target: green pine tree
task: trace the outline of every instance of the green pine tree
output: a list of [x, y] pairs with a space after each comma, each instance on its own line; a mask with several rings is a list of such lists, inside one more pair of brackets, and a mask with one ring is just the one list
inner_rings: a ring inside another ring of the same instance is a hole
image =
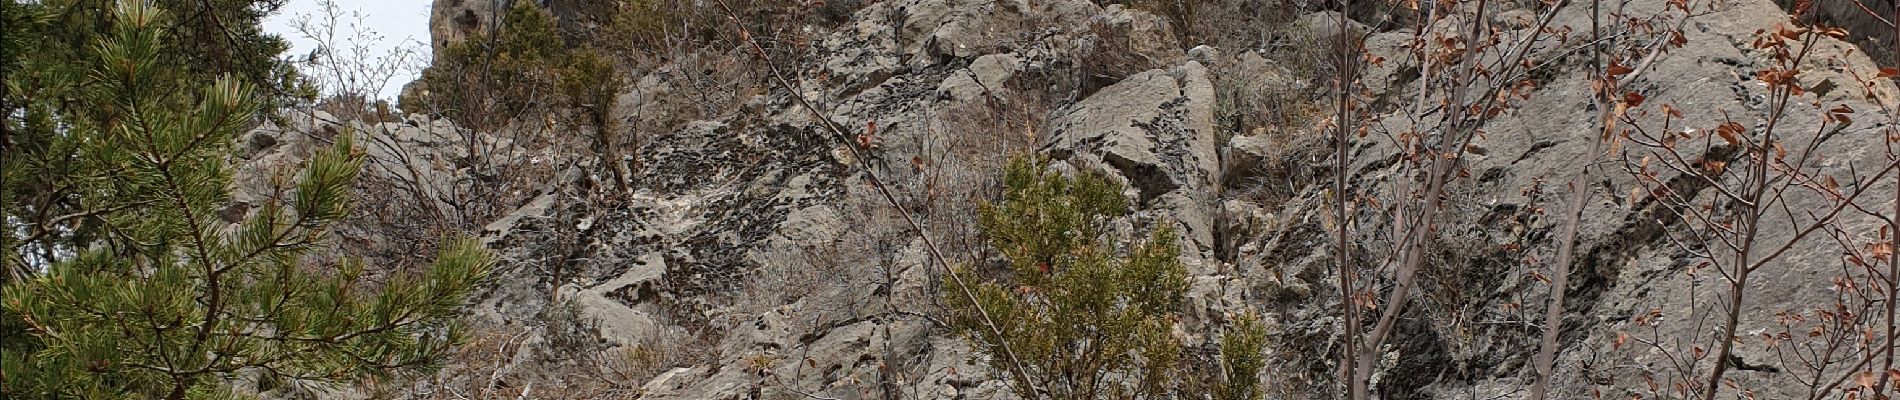
[[[985, 239], [1009, 261], [1008, 276], [973, 287], [978, 304], [971, 304], [951, 279], [943, 297], [953, 313], [953, 326], [972, 334], [997, 371], [1009, 371], [1016, 392], [1030, 398], [1079, 399], [1163, 398], [1174, 389], [1183, 345], [1170, 333], [1187, 289], [1186, 271], [1180, 262], [1176, 234], [1169, 228], [1156, 229], [1146, 241], [1121, 250], [1104, 241], [1110, 218], [1124, 215], [1128, 206], [1119, 186], [1096, 173], [1082, 173], [1072, 178], [1047, 172], [1042, 160], [1018, 159], [1005, 169], [1005, 195], [1000, 203], [981, 206], [979, 223]], [[992, 331], [976, 307], [986, 311], [997, 326]], [[1011, 352], [1024, 364], [1019, 370], [1008, 357]], [[971, 276], [973, 272], [963, 269], [955, 273]]]
[[[999, 203], [982, 205], [979, 224], [986, 241], [1009, 261], [1006, 273], [970, 288], [959, 287], [956, 279], [948, 279], [942, 296], [952, 314], [951, 326], [973, 337], [996, 371], [1007, 373], [1014, 391], [1027, 398], [1072, 399], [1147, 399], [1183, 397], [1228, 400], [1258, 400], [1264, 394], [1256, 379], [1265, 363], [1266, 327], [1256, 315], [1239, 314], [1221, 337], [1217, 369], [1193, 375], [1188, 349], [1172, 334], [1188, 290], [1187, 272], [1181, 262], [1177, 236], [1170, 227], [1157, 228], [1141, 243], [1108, 243], [1110, 219], [1125, 216], [1128, 205], [1121, 186], [1096, 173], [1084, 172], [1071, 177], [1050, 173], [1041, 158], [1018, 158], [1005, 168], [1003, 198]], [[975, 275], [969, 267], [952, 272], [967, 277]], [[976, 302], [962, 294], [966, 290], [973, 292]]]
[[[475, 241], [458, 240], [444, 246], [434, 265], [419, 274], [393, 273], [374, 285], [364, 279], [364, 263], [353, 259], [331, 264], [313, 262], [309, 251], [324, 244], [328, 229], [351, 210], [351, 188], [364, 157], [347, 132], [336, 136], [334, 146], [313, 156], [295, 180], [283, 180], [281, 194], [233, 226], [214, 214], [230, 197], [232, 139], [254, 120], [269, 96], [258, 96], [243, 74], [222, 74], [205, 86], [189, 59], [167, 44], [176, 26], [154, 4], [128, 0], [113, 8], [109, 34], [87, 45], [89, 72], [45, 64], [33, 54], [8, 59], [6, 128], [15, 140], [0, 149], [5, 196], [0, 196], [0, 217], [5, 219], [4, 263], [12, 276], [1, 290], [0, 398], [144, 398], [189, 399], [238, 397], [237, 382], [256, 382], [263, 390], [280, 383], [347, 382], [429, 371], [462, 336], [455, 318], [467, 294], [485, 277], [495, 259]], [[60, 207], [21, 203], [32, 200], [61, 203]]]
[[[78, 143], [65, 133], [77, 119], [103, 121], [111, 119], [104, 107], [85, 101], [97, 87], [89, 75], [98, 61], [96, 44], [117, 33], [114, 0], [0, 0], [0, 150], [5, 156], [0, 158], [0, 227], [0, 282], [22, 277], [29, 258], [40, 259], [110, 239], [87, 214], [85, 194], [69, 185], [79, 176], [107, 174], [112, 170], [90, 168]], [[174, 11], [175, 17], [153, 23], [160, 41], [168, 46], [151, 61], [172, 68], [164, 73], [196, 82], [210, 82], [229, 74], [256, 87], [264, 109], [273, 109], [314, 99], [314, 90], [301, 79], [287, 59], [277, 57], [289, 48], [281, 38], [261, 31], [261, 20], [277, 10], [285, 0], [149, 0], [160, 8]]]
[[1218, 381], [1208, 384], [1212, 400], [1258, 400], [1263, 398], [1265, 390], [1258, 382], [1258, 374], [1264, 370], [1267, 360], [1261, 353], [1268, 344], [1268, 333], [1265, 324], [1257, 314], [1245, 313], [1235, 317], [1227, 331], [1222, 334], [1220, 341], [1221, 360]]

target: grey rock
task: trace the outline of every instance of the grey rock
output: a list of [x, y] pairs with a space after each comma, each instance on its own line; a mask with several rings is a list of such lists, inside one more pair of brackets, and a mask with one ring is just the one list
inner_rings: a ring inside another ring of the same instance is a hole
[[1181, 49], [1173, 27], [1166, 18], [1144, 11], [1117, 4], [1105, 7], [1100, 22], [1126, 39], [1130, 55], [1147, 60], [1151, 65], [1171, 66], [1180, 64], [1187, 56]]
[[1889, 11], [1883, 16], [1876, 14], [1881, 10], [1894, 10], [1900, 3], [1893, 0], [1829, 1], [1807, 3], [1790, 0], [1775, 0], [1783, 9], [1792, 12], [1793, 8], [1804, 4], [1811, 9], [1800, 17], [1804, 25], [1816, 25], [1840, 27], [1850, 32], [1848, 39], [1865, 51], [1874, 62], [1890, 67], [1900, 67], [1900, 34], [1891, 26], [1895, 18], [1893, 11]]
[[1415, 38], [1415, 33], [1408, 28], [1372, 34], [1366, 39], [1365, 46], [1368, 54], [1383, 58], [1384, 62], [1366, 66], [1362, 73], [1362, 83], [1367, 91], [1376, 96], [1385, 96], [1403, 90], [1402, 86], [1417, 78], [1405, 74], [1408, 70], [1415, 71], [1415, 66], [1407, 63], [1405, 56], [1407, 49]]
[[444, 48], [467, 39], [471, 35], [481, 33], [493, 28], [498, 22], [502, 12], [506, 11], [504, 2], [493, 0], [443, 0], [432, 1], [429, 22], [431, 38], [430, 44], [434, 54], [442, 54]]
[[1292, 25], [1294, 29], [1320, 43], [1331, 43], [1335, 41], [1342, 35], [1349, 35], [1358, 36], [1367, 34], [1368, 27], [1354, 20], [1347, 19], [1342, 26], [1340, 19], [1340, 13], [1333, 11], [1319, 11], [1299, 16]]
[[1238, 135], [1231, 138], [1225, 148], [1227, 157], [1226, 180], [1230, 182], [1250, 182], [1260, 177], [1259, 172], [1263, 170], [1263, 166], [1275, 161], [1277, 156], [1284, 154], [1282, 150], [1275, 147], [1288, 145], [1284, 143], [1275, 143], [1263, 133], [1253, 135]]
[[1201, 45], [1189, 49], [1187, 52], [1187, 58], [1201, 63], [1204, 65], [1213, 65], [1219, 62], [1223, 61], [1220, 50], [1214, 47], [1206, 45]]
[[1062, 112], [1052, 123], [1051, 149], [1060, 152], [1075, 152], [1077, 156], [1095, 158], [1114, 168], [1118, 174], [1129, 179], [1144, 198], [1152, 198], [1177, 189], [1194, 190], [1207, 188], [1218, 171], [1211, 115], [1213, 93], [1204, 68], [1196, 61], [1173, 70], [1153, 70], [1135, 75], [1102, 90]]
[[984, 96], [1001, 96], [1009, 94], [1004, 84], [1024, 69], [1021, 58], [1009, 53], [982, 55], [970, 63], [966, 69], [952, 72], [939, 86], [938, 90], [957, 101], [970, 101], [977, 100]]
[[913, 0], [890, 6], [900, 10], [903, 22], [897, 33], [898, 42], [908, 53], [919, 57], [912, 59], [912, 67], [924, 67], [946, 58], [970, 58], [991, 52], [995, 41], [1008, 32], [1010, 27], [1023, 20], [1028, 4], [1021, 0], [999, 1], [949, 0]]
[[1510, 29], [1526, 29], [1534, 26], [1537, 21], [1539, 16], [1535, 11], [1525, 8], [1517, 8], [1495, 14], [1492, 18], [1493, 23], [1501, 25]]
[[1053, 121], [1048, 148], [1060, 158], [1072, 158], [1087, 164], [1104, 166], [1114, 175], [1127, 180], [1143, 206], [1159, 210], [1184, 226], [1180, 234], [1188, 241], [1189, 254], [1211, 250], [1213, 243], [1211, 203], [1215, 180], [1220, 171], [1213, 121], [1214, 93], [1205, 68], [1197, 62], [1190, 61], [1185, 65], [1169, 70], [1153, 70], [1137, 74], [1104, 89], [1063, 111]]
[[[1433, 290], [1463, 290], [1456, 303], [1465, 312], [1505, 314], [1523, 308], [1538, 316], [1549, 288], [1531, 275], [1546, 272], [1555, 242], [1531, 232], [1554, 232], [1561, 218], [1531, 218], [1530, 210], [1557, 206], [1578, 193], [1561, 184], [1591, 158], [1589, 122], [1596, 112], [1587, 109], [1588, 68], [1570, 68], [1545, 81], [1519, 109], [1488, 121], [1481, 127], [1487, 134], [1467, 160], [1472, 177], [1455, 183], [1435, 243], [1446, 266], [1432, 273], [1457, 275], [1470, 280], [1427, 283]], [[1693, 285], [1664, 230], [1681, 227], [1659, 227], [1642, 197], [1630, 198], [1633, 179], [1612, 162], [1601, 168], [1580, 225], [1579, 262], [1572, 274], [1571, 321], [1584, 321], [1575, 333], [1566, 333], [1558, 366], [1622, 363], [1615, 371], [1559, 368], [1554, 393], [1642, 393], [1643, 377], [1667, 373], [1669, 360], [1664, 354], [1631, 346], [1613, 349], [1618, 332], [1651, 329], [1631, 325], [1628, 317], [1657, 308], [1669, 318], [1657, 332], [1667, 340], [1707, 337], [1692, 321], [1710, 306], [1690, 307], [1690, 291], [1720, 285], [1706, 273]], [[1674, 126], [1708, 127], [1730, 118], [1754, 125], [1766, 117], [1751, 100], [1763, 90], [1752, 82], [1735, 83], [1768, 56], [1747, 46], [1757, 30], [1770, 29], [1785, 19], [1769, 2], [1747, 2], [1695, 21], [1685, 34], [1690, 45], [1659, 58], [1640, 85], [1650, 104], [1671, 104], [1686, 113]], [[1529, 352], [1538, 345], [1534, 332], [1480, 324], [1468, 329], [1435, 325], [1401, 328], [1380, 377], [1382, 394], [1457, 399], [1477, 393], [1505, 393], [1523, 387]], [[1256, 241], [1237, 245], [1237, 267], [1273, 270], [1271, 279], [1258, 280], [1280, 316], [1325, 315], [1337, 304], [1329, 252], [1327, 184], [1314, 184], [1272, 211], [1280, 220], [1267, 225]], [[1818, 292], [1800, 289], [1828, 286], [1830, 261], [1819, 240], [1777, 262], [1744, 309], [1742, 332], [1775, 328], [1774, 312], [1825, 303]], [[1386, 114], [1370, 138], [1358, 142], [1350, 184], [1365, 191], [1362, 195], [1390, 204], [1403, 177], [1386, 161], [1402, 152], [1378, 137], [1410, 127], [1400, 115]], [[1386, 57], [1387, 65], [1367, 72], [1368, 87], [1405, 105], [1401, 49], [1409, 31], [1373, 33], [1366, 46], [1371, 53]], [[1827, 61], [1808, 66], [1802, 82], [1831, 81], [1840, 70], [1871, 71], [1874, 65], [1861, 56], [1844, 54], [1837, 41], [1823, 40], [1816, 51]], [[1822, 144], [1819, 151], [1844, 174], [1849, 164], [1862, 171], [1883, 159], [1855, 138]], [[1727, 375], [1762, 398], [1802, 397], [1789, 374], [1748, 372]], [[1385, 222], [1362, 216], [1357, 219], [1356, 250], [1378, 254], [1386, 240], [1373, 234]], [[1816, 113], [1798, 104], [1783, 125], [1787, 132], [1812, 132], [1820, 126]], [[1852, 95], [1812, 92], [1796, 103], [1848, 104], [1857, 110], [1872, 106]], [[1485, 259], [1507, 244], [1527, 248], [1545, 261], [1540, 265], [1513, 259]], [[1776, 359], [1759, 341], [1745, 341], [1736, 353], [1750, 364]], [[1552, 26], [1589, 26], [1587, 11], [1565, 10]], [[1439, 373], [1462, 373], [1455, 367], [1490, 375], [1467, 381], [1428, 378]], [[1283, 353], [1318, 365], [1326, 361], [1316, 347]], [[1250, 158], [1249, 141], [1236, 138], [1229, 156]], [[1794, 198], [1791, 209], [1810, 209], [1822, 205], [1817, 198]], [[1662, 2], [1632, 4], [1632, 13], [1656, 12]], [[1424, 319], [1441, 317], [1423, 306], [1407, 311]], [[1412, 304], [1444, 304], [1431, 295], [1420, 295]], [[1792, 232], [1777, 230], [1764, 239], [1785, 241]], [[1296, 327], [1326, 337], [1324, 326]], [[1865, 199], [1890, 205], [1890, 193]], [[1891, 89], [1876, 89], [1875, 97], [1892, 98]], [[1847, 131], [1873, 132], [1872, 126], [1854, 126]], [[1318, 396], [1327, 390], [1316, 386], [1310, 394]]]

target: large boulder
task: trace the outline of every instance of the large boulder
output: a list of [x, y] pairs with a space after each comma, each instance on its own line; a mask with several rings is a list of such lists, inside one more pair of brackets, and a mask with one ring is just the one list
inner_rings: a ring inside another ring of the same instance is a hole
[[1199, 254], [1213, 249], [1212, 199], [1220, 172], [1217, 136], [1214, 126], [1214, 91], [1206, 68], [1197, 62], [1190, 61], [1176, 68], [1143, 72], [1107, 87], [1061, 112], [1053, 119], [1047, 150], [1060, 158], [1084, 165], [1098, 165], [1128, 183], [1141, 208], [1159, 210], [1182, 225], [1181, 233], [1188, 245], [1186, 254]]
[[1317, 43], [1331, 43], [1337, 40], [1343, 35], [1354, 37], [1365, 35], [1369, 28], [1363, 24], [1348, 18], [1342, 24], [1340, 12], [1332, 11], [1321, 11], [1302, 15], [1295, 19], [1292, 29]]
[[1111, 5], [1106, 8], [1098, 21], [1113, 37], [1107, 40], [1126, 40], [1126, 49], [1130, 56], [1141, 58], [1154, 65], [1177, 65], [1184, 60], [1185, 55], [1176, 36], [1177, 28], [1172, 26], [1167, 18], [1144, 11], [1119, 5]]

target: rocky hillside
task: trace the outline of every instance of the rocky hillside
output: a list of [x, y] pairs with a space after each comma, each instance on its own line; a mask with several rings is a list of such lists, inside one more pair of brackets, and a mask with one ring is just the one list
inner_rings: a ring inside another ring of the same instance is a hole
[[[1018, 398], [963, 337], [944, 326], [939, 294], [944, 274], [906, 218], [913, 215], [956, 263], [993, 263], [972, 225], [974, 205], [995, 197], [997, 167], [1012, 153], [1046, 154], [1063, 170], [1099, 170], [1126, 184], [1137, 211], [1119, 225], [1125, 233], [1163, 224], [1177, 227], [1192, 288], [1175, 333], [1193, 348], [1215, 352], [1218, 336], [1238, 313], [1259, 313], [1270, 323], [1272, 367], [1260, 376], [1270, 398], [1331, 398], [1344, 337], [1331, 233], [1333, 143], [1313, 131], [1323, 120], [1326, 69], [1310, 67], [1323, 51], [1288, 51], [1344, 34], [1362, 35], [1371, 63], [1363, 80], [1372, 128], [1351, 143], [1348, 183], [1363, 200], [1350, 241], [1367, 257], [1393, 245], [1379, 209], [1403, 198], [1410, 176], [1399, 135], [1416, 122], [1420, 61], [1409, 50], [1417, 33], [1404, 18], [1364, 17], [1343, 27], [1314, 5], [1263, 40], [1196, 43], [1169, 18], [1135, 8], [1076, 0], [866, 0], [839, 23], [816, 26], [796, 57], [761, 61], [744, 45], [702, 58], [675, 57], [633, 77], [611, 114], [626, 122], [731, 98], [732, 107], [712, 107], [676, 124], [639, 125], [640, 145], [618, 160], [581, 157], [574, 148], [515, 146], [509, 131], [475, 132], [427, 118], [372, 124], [305, 115], [302, 129], [260, 130], [251, 141], [257, 166], [307, 150], [308, 132], [347, 126], [384, 133], [385, 151], [372, 146], [372, 174], [396, 193], [436, 200], [422, 210], [392, 211], [359, 227], [363, 252], [403, 253], [389, 241], [406, 218], [455, 218], [458, 201], [496, 204], [475, 223], [484, 242], [504, 255], [504, 266], [470, 313], [482, 336], [436, 379], [393, 390], [415, 397], [724, 399]], [[1419, 284], [1376, 365], [1372, 391], [1387, 399], [1520, 398], [1527, 395], [1539, 342], [1566, 199], [1585, 194], [1551, 392], [1558, 398], [1652, 398], [1691, 354], [1698, 360], [1707, 349], [1670, 346], [1710, 336], [1708, 293], [1726, 289], [1683, 241], [1681, 210], [1637, 188], [1651, 178], [1693, 199], [1721, 190], [1686, 170], [1665, 170], [1648, 179], [1629, 171], [1649, 162], [1633, 143], [1604, 158], [1594, 144], [1593, 65], [1569, 39], [1534, 43], [1539, 62], [1517, 108], [1484, 119], [1463, 158], [1464, 176], [1450, 181]], [[1892, 132], [1896, 87], [1858, 46], [1822, 37], [1799, 65], [1798, 111], [1812, 101], [1858, 123], [1840, 126], [1825, 112], [1775, 114], [1758, 73], [1775, 65], [1775, 55], [1753, 43], [1790, 19], [1772, 0], [1704, 3], [1682, 27], [1683, 46], [1655, 55], [1631, 89], [1680, 113], [1666, 129], [1711, 129], [1731, 121], [1749, 129], [1800, 132], [1787, 148], [1840, 181], [1889, 172], [1883, 132]], [[1785, 350], [1769, 344], [1789, 316], [1836, 303], [1843, 264], [1837, 241], [1873, 235], [1880, 212], [1843, 217], [1836, 234], [1801, 235], [1798, 213], [1830, 207], [1825, 196], [1792, 196], [1762, 231], [1762, 240], [1800, 242], [1749, 283], [1727, 390], [1760, 398], [1807, 398], [1813, 380]], [[1506, 2], [1485, 12], [1499, 32], [1588, 32], [1589, 4], [1568, 4], [1540, 25], [1545, 6]], [[489, 24], [490, 2], [437, 0], [431, 24], [438, 47]], [[1891, 208], [1895, 201], [1891, 177], [1853, 203]], [[754, 84], [726, 87], [705, 83], [728, 68], [749, 68]], [[1638, 1], [1621, 4], [1620, 15], [1664, 14], [1673, 2]], [[1587, 163], [1600, 171], [1584, 188], [1564, 185]], [[628, 193], [613, 191], [613, 168], [632, 171]], [[508, 181], [509, 171], [542, 171], [532, 179]], [[1695, 156], [1738, 158], [1717, 146]], [[876, 185], [888, 185], [896, 203], [885, 201]], [[774, 83], [767, 61], [788, 81]]]

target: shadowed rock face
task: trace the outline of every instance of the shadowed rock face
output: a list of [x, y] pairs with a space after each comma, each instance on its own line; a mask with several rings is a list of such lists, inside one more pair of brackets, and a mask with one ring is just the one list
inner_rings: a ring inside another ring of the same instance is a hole
[[443, 49], [452, 44], [461, 42], [473, 34], [493, 29], [496, 22], [511, 3], [506, 0], [446, 0], [432, 2], [429, 22], [431, 37], [430, 43], [434, 54], [441, 54]]
[[1803, 22], [1844, 28], [1851, 33], [1849, 40], [1862, 48], [1872, 60], [1882, 65], [1891, 67], [1900, 66], [1900, 59], [1895, 58], [1900, 52], [1900, 41], [1896, 41], [1900, 31], [1889, 23], [1900, 23], [1900, 3], [1893, 0], [1819, 0], [1813, 1], [1775, 0], [1776, 4], [1792, 14], [1798, 11], [1794, 9], [1800, 3], [1809, 3], [1800, 18]]
[[[1325, 143], [1298, 135], [1281, 142], [1218, 126], [1217, 85], [1227, 82], [1292, 82], [1271, 61], [1248, 49], [1181, 49], [1165, 20], [1138, 10], [1077, 0], [889, 0], [870, 3], [812, 41], [806, 59], [779, 61], [809, 72], [795, 85], [852, 135], [875, 123], [877, 147], [859, 160], [779, 87], [747, 99], [738, 110], [660, 132], [643, 132], [633, 197], [594, 202], [584, 188], [605, 186], [606, 168], [589, 162], [573, 163], [480, 232], [508, 261], [472, 313], [479, 323], [525, 330], [544, 357], [522, 357], [510, 382], [560, 381], [564, 354], [626, 348], [654, 338], [708, 337], [713, 360], [666, 370], [639, 385], [648, 399], [709, 399], [798, 396], [876, 399], [888, 383], [913, 398], [1007, 398], [1012, 395], [961, 338], [931, 320], [940, 271], [902, 221], [866, 219], [889, 209], [868, 185], [867, 168], [895, 188], [908, 210], [922, 214], [935, 178], [911, 160], [959, 161], [951, 143], [992, 133], [950, 129], [998, 99], [1055, 98], [1032, 130], [1037, 150], [1059, 161], [1056, 169], [1096, 169], [1125, 182], [1137, 208], [1118, 230], [1169, 223], [1178, 226], [1193, 288], [1179, 333], [1193, 346], [1212, 346], [1214, 329], [1235, 311], [1263, 311], [1273, 333], [1268, 398], [1326, 398], [1340, 323], [1326, 236], [1327, 181], [1287, 178], [1271, 203], [1231, 195], [1258, 181], [1262, 163], [1326, 165]], [[1451, 399], [1521, 396], [1536, 343], [1547, 285], [1532, 277], [1552, 255], [1559, 220], [1545, 213], [1576, 193], [1562, 185], [1589, 153], [1588, 61], [1557, 61], [1522, 108], [1484, 123], [1485, 137], [1467, 161], [1471, 176], [1454, 184], [1419, 298], [1389, 350], [1378, 389], [1385, 398]], [[1586, 398], [1590, 390], [1628, 394], [1665, 363], [1661, 354], [1613, 352], [1611, 343], [1638, 313], [1690, 314], [1684, 256], [1667, 241], [1670, 224], [1653, 200], [1628, 195], [1634, 180], [1611, 168], [1586, 205], [1556, 381], [1559, 398]], [[1743, 0], [1692, 23], [1686, 47], [1661, 56], [1640, 85], [1652, 104], [1675, 104], [1688, 126], [1712, 126], [1726, 117], [1751, 127], [1765, 119], [1754, 74], [1767, 65], [1766, 55], [1746, 47], [1754, 34], [1788, 19], [1770, 0]], [[1744, 332], [1765, 327], [1775, 312], [1818, 302], [1837, 257], [1816, 250], [1790, 252], [1747, 306]], [[1389, 61], [1369, 71], [1368, 86], [1393, 108], [1409, 108], [1406, 83], [1418, 76], [1398, 48], [1411, 34], [1378, 20], [1334, 31], [1370, 32], [1366, 48]], [[1820, 148], [1821, 162], [1866, 168], [1883, 155], [1853, 138], [1875, 136], [1882, 111], [1848, 90], [1812, 90], [1813, 101], [1851, 106], [1859, 123]], [[1354, 148], [1350, 180], [1366, 197], [1388, 202], [1397, 194], [1399, 150], [1375, 133]], [[503, 6], [487, 0], [438, 0], [430, 20], [436, 48], [486, 28]], [[621, 95], [620, 117], [666, 110], [659, 103], [703, 91], [668, 65], [636, 79], [639, 92]], [[1150, 65], [1091, 91], [1089, 69], [1075, 61], [1105, 40], [1101, 29], [1111, 29]], [[1826, 39], [1801, 81], [1850, 87], [1849, 71], [1868, 76], [1874, 64], [1847, 44]], [[558, 302], [572, 302], [595, 340], [577, 348], [556, 348], [538, 319]], [[1741, 370], [1729, 377], [1771, 399], [1796, 396], [1788, 374]], [[307, 138], [272, 134], [251, 141], [256, 165], [283, 163]], [[1388, 222], [1367, 211], [1353, 240], [1370, 252], [1390, 241], [1372, 233]], [[468, 174], [444, 162], [394, 170], [423, 181]], [[454, 144], [416, 134], [399, 139], [452, 159]], [[1527, 29], [1522, 10], [1499, 12], [1500, 29]], [[1760, 345], [1744, 345], [1736, 353], [1749, 364], [1774, 357]], [[1813, 130], [1821, 122], [1804, 113], [1783, 122], [1789, 131]], [[1561, 13], [1552, 26], [1589, 26], [1585, 11]], [[840, 246], [879, 230], [893, 232], [874, 246]], [[1660, 334], [1683, 338], [1702, 334], [1689, 327], [1669, 327]], [[1663, 1], [1637, 1], [1631, 10], [1659, 10]], [[513, 162], [576, 155], [520, 154]], [[1400, 117], [1382, 114], [1387, 129], [1403, 129]], [[1593, 370], [1613, 356], [1620, 369]], [[1679, 179], [1682, 192], [1708, 189]], [[1328, 13], [1297, 20], [1331, 23]], [[1892, 202], [1891, 192], [1866, 201]]]

